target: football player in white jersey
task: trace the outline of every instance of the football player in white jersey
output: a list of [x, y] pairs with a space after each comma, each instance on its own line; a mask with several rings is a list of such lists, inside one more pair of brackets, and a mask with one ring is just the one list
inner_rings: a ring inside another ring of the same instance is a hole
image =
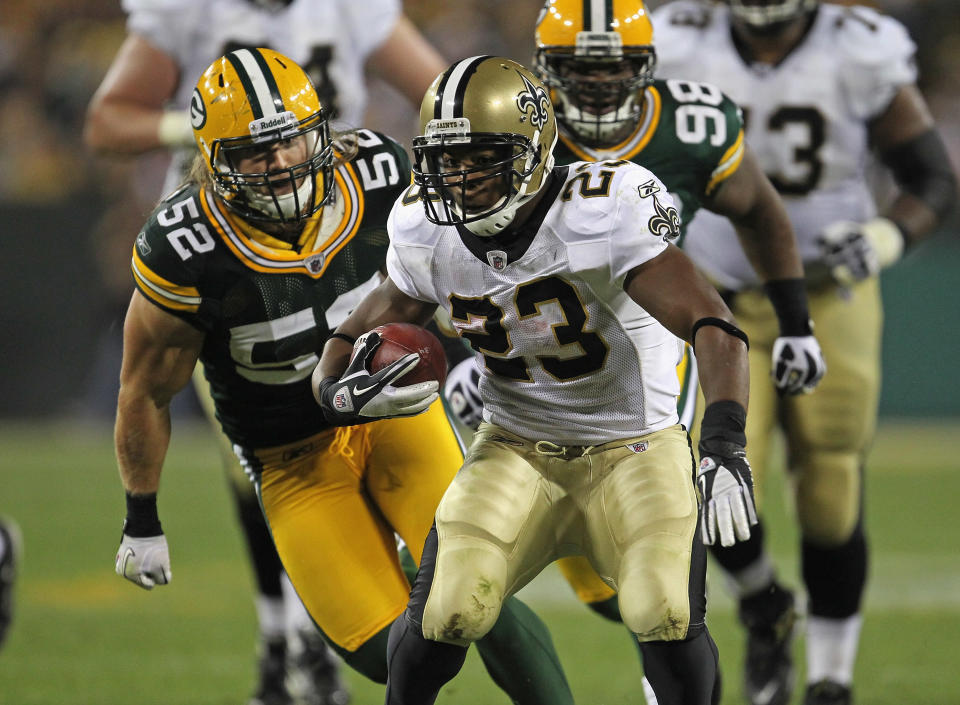
[[[389, 222], [388, 279], [361, 302], [326, 345], [313, 377], [315, 395], [330, 424], [346, 425], [417, 412], [437, 396], [437, 381], [399, 387], [393, 383], [419, 359], [415, 353], [374, 374], [366, 366], [381, 340], [369, 329], [389, 321], [427, 322], [440, 305], [479, 359], [483, 419], [460, 471], [441, 500], [407, 609], [393, 624], [390, 641], [387, 705], [433, 704], [441, 686], [459, 672], [469, 644], [484, 635], [498, 615], [502, 602], [559, 557], [583, 553], [619, 596], [623, 620], [640, 642], [647, 676], [660, 702], [707, 705], [718, 701], [717, 651], [705, 624], [705, 544], [747, 540], [754, 517], [750, 473], [743, 447], [747, 397], [747, 340], [716, 291], [670, 241], [679, 234], [679, 215], [665, 187], [649, 170], [626, 161], [580, 162], [554, 168], [557, 123], [544, 86], [529, 70], [506, 58], [479, 56], [457, 62], [437, 77], [421, 105], [421, 135], [413, 140], [415, 184], [396, 202]], [[695, 346], [706, 403], [697, 468], [685, 430], [678, 424], [676, 366], [685, 340]]]
[[[128, 16], [128, 35], [89, 107], [84, 135], [88, 146], [103, 154], [134, 155], [166, 147], [174, 152], [162, 193], [170, 193], [182, 180], [197, 151], [189, 116], [191, 96], [196, 80], [215, 58], [240, 47], [274, 47], [303, 66], [316, 86], [323, 106], [332, 106], [333, 126], [356, 127], [362, 123], [366, 100], [364, 69], [370, 67], [417, 105], [427, 86], [445, 63], [401, 11], [398, 0], [122, 0]], [[261, 636], [260, 674], [254, 704], [282, 705], [291, 701], [284, 682], [285, 662], [290, 661], [294, 685], [310, 697], [339, 702], [347, 698], [332, 661], [285, 577], [250, 482], [241, 470], [228, 441], [218, 431], [223, 459], [254, 569], [258, 594], [256, 602]], [[213, 407], [205, 381], [198, 377], [195, 389], [212, 420]], [[290, 631], [297, 637], [288, 647], [284, 633]]]
[[[747, 435], [761, 490], [771, 435], [778, 426], [784, 431], [800, 530], [802, 575], [808, 595], [806, 705], [852, 703], [852, 681], [861, 622], [861, 599], [866, 580], [867, 546], [863, 523], [863, 465], [876, 422], [880, 375], [881, 307], [878, 272], [941, 223], [956, 196], [956, 181], [924, 100], [915, 85], [914, 45], [901, 23], [865, 7], [846, 7], [809, 0], [738, 0], [709, 4], [680, 0], [661, 7], [654, 15], [661, 77], [693, 78], [715, 84], [744, 108], [747, 141], [783, 198], [794, 226], [805, 267], [811, 314], [830, 370], [814, 395], [779, 398], [758, 379], [765, 375], [763, 362], [776, 335], [775, 318], [727, 222], [702, 211], [689, 227], [685, 250], [711, 280], [730, 294], [734, 314], [750, 335], [752, 391]], [[740, 597], [740, 617], [747, 629], [746, 691], [753, 705], [781, 705], [789, 701], [793, 678], [790, 643], [795, 615], [792, 593], [778, 583], [759, 530], [747, 543], [714, 552]], [[875, 204], [864, 172], [872, 152], [888, 168], [900, 191], [882, 210]]]

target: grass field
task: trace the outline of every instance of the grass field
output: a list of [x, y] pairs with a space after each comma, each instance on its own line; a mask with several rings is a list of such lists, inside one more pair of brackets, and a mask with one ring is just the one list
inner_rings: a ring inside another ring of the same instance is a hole
[[[0, 659], [0, 705], [242, 705], [253, 685], [255, 620], [251, 598], [252, 580], [209, 432], [183, 424], [177, 425], [161, 491], [160, 513], [171, 547], [174, 582], [148, 594], [113, 574], [113, 556], [119, 539], [124, 500], [115, 469], [109, 428], [99, 427], [6, 425], [0, 432], [0, 513], [17, 517], [26, 541], [14, 624]], [[960, 677], [953, 660], [960, 642], [960, 525], [955, 519], [960, 483], [956, 459], [960, 444], [960, 423], [950, 426], [888, 425], [881, 427], [873, 453], [867, 490], [869, 533], [874, 550], [856, 687], [858, 705], [955, 705], [960, 703]], [[641, 702], [636, 655], [624, 630], [593, 616], [576, 603], [567, 586], [548, 570], [522, 593], [549, 623], [579, 704], [616, 705]], [[709, 622], [720, 648], [726, 686], [724, 705], [739, 703], [740, 635], [735, 628], [732, 604], [715, 579], [711, 584]], [[490, 684], [472, 653], [464, 672], [441, 693], [438, 703], [449, 705], [508, 705], [505, 697]], [[767, 497], [774, 551], [787, 581], [795, 585], [797, 571], [791, 558], [795, 539], [778, 486], [772, 485]], [[382, 704], [382, 688], [350, 675], [355, 705]], [[803, 659], [801, 639], [795, 653]]]

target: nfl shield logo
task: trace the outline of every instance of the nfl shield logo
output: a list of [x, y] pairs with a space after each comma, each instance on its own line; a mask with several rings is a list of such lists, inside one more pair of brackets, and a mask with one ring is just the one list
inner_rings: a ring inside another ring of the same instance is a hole
[[316, 254], [312, 255], [304, 260], [304, 264], [309, 272], [312, 274], [317, 274], [322, 270], [325, 260], [325, 255], [321, 252]]
[[505, 269], [507, 262], [507, 256], [506, 252], [499, 250], [492, 250], [487, 253], [487, 259], [490, 265], [497, 271], [502, 271]]
[[626, 447], [635, 453], [640, 453], [646, 451], [648, 447], [648, 443], [644, 441], [629, 443]]

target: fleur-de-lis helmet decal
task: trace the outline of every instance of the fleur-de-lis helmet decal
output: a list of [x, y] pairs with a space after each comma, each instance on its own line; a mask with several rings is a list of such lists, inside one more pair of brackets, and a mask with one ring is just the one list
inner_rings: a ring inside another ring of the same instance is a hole
[[550, 118], [550, 103], [549, 98], [543, 86], [535, 86], [523, 73], [517, 72], [524, 84], [525, 89], [518, 94], [516, 98], [517, 105], [520, 110], [529, 114], [531, 124], [541, 130]]

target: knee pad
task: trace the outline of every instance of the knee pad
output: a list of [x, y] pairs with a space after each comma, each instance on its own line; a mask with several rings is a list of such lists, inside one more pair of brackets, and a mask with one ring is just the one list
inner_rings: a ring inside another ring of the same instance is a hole
[[423, 610], [423, 634], [427, 639], [464, 646], [486, 635], [498, 619], [505, 594], [506, 562], [500, 552], [492, 546], [474, 538], [462, 537], [445, 541], [443, 556], [437, 562], [429, 594]]
[[862, 489], [862, 467], [860, 455], [851, 451], [828, 452], [820, 450], [806, 457], [797, 477], [796, 500], [798, 518], [803, 538], [815, 544], [827, 547], [844, 545], [849, 539], [854, 531], [860, 516]]
[[619, 606], [623, 622], [629, 630], [635, 634], [638, 641], [642, 643], [653, 641], [672, 641], [684, 639], [687, 635], [690, 624], [690, 606], [686, 580], [682, 585], [669, 587], [666, 582], [658, 580], [651, 573], [645, 576], [624, 581], [619, 592]]

